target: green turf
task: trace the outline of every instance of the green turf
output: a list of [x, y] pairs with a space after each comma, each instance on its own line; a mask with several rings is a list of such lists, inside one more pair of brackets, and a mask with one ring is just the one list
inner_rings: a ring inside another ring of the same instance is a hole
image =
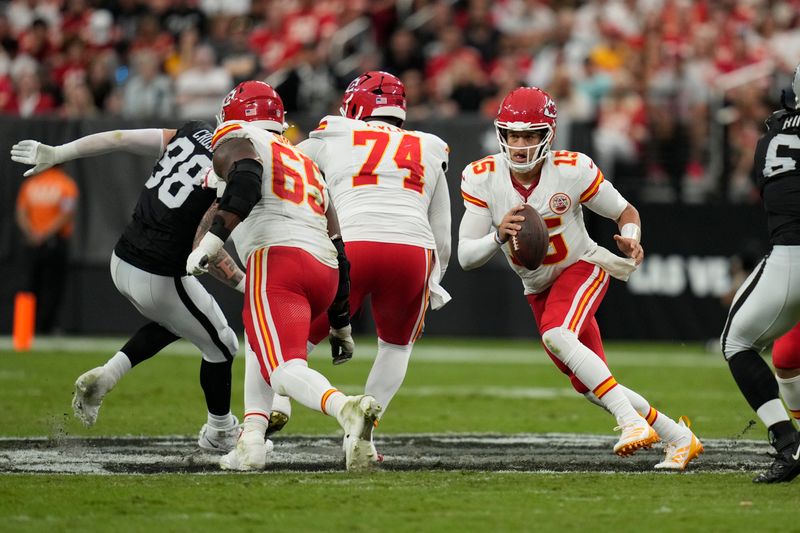
[[745, 475], [726, 474], [682, 475], [532, 474], [510, 473], [446, 473], [440, 472], [384, 473], [365, 475], [329, 474], [275, 474], [194, 476], [8, 476], [0, 478], [0, 511], [5, 531], [174, 531], [178, 530], [263, 531], [639, 531], [797, 531], [795, 511], [800, 503], [798, 492], [786, 486], [753, 486]]
[[[749, 474], [550, 474], [423, 472], [379, 472], [366, 475], [312, 474], [85, 476], [0, 475], [0, 531], [173, 531], [213, 529], [300, 531], [541, 531], [559, 530], [680, 531], [797, 531], [798, 484], [765, 487], [752, 485]], [[382, 433], [447, 432], [579, 432], [611, 435], [614, 422], [610, 416], [577, 396], [534, 341], [464, 341], [424, 339], [418, 346], [405, 383], [380, 427]], [[104, 362], [110, 353], [40, 353], [0, 355], [0, 436], [196, 434], [206, 413], [198, 381], [199, 366], [197, 357], [160, 356], [133, 370], [105, 400], [97, 426], [87, 431], [71, 417], [71, 386], [78, 374]], [[608, 344], [606, 352], [617, 379], [650, 399], [658, 408], [670, 414], [690, 416], [699, 435], [706, 438], [736, 437], [754, 416], [738, 392], [721, 357], [694, 345]], [[366, 378], [375, 344], [362, 339], [356, 360], [334, 368], [321, 348], [310, 361], [346, 392], [359, 392]], [[333, 420], [297, 405], [286, 434], [334, 434], [338, 427]], [[235, 364], [234, 412], [242, 414], [242, 360]], [[745, 434], [746, 438], [764, 438], [760, 424]]]
[[[423, 341], [416, 347], [404, 385], [392, 403], [379, 429], [387, 433], [444, 432], [582, 432], [610, 434], [614, 419], [573, 392], [568, 382], [534, 341]], [[79, 374], [106, 361], [108, 353], [61, 353], [8, 354], [0, 358], [0, 404], [14, 407], [0, 410], [0, 426], [3, 436], [68, 435], [170, 435], [195, 433], [205, 420], [205, 408], [199, 382], [199, 357], [161, 355], [137, 367], [110, 393], [101, 410], [98, 425], [87, 431], [71, 415], [72, 384]], [[740, 433], [754, 416], [738, 392], [721, 356], [705, 352], [700, 346], [612, 344], [607, 347], [608, 358], [617, 380], [647, 397], [655, 407], [673, 416], [688, 415], [699, 433], [706, 437], [732, 437]], [[333, 367], [322, 347], [311, 357], [311, 365], [326, 374], [332, 383], [347, 392], [361, 392], [372, 362], [368, 356], [374, 343], [365, 340], [359, 343], [360, 355], [348, 364]], [[336, 432], [337, 422], [297, 405], [286, 433], [325, 434]], [[238, 357], [234, 369], [233, 411], [241, 415], [243, 359]], [[761, 430], [750, 437], [762, 438]], [[550, 397], [528, 397], [540, 393]]]

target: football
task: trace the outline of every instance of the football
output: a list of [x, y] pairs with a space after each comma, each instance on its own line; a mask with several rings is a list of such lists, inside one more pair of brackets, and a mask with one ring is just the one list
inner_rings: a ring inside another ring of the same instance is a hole
[[540, 214], [532, 207], [526, 204], [517, 214], [526, 218], [518, 224], [523, 228], [513, 237], [509, 241], [514, 259], [520, 264], [529, 270], [533, 270], [539, 267], [547, 254], [549, 245], [549, 235], [546, 224]]

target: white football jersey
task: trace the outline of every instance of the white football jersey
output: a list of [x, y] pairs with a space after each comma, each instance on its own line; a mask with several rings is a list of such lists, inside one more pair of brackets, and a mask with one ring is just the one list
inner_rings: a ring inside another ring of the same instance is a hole
[[263, 164], [262, 185], [262, 197], [245, 220], [237, 226], [232, 235], [240, 259], [245, 263], [252, 252], [259, 248], [280, 245], [303, 249], [325, 264], [334, 267], [338, 267], [336, 251], [328, 235], [325, 212], [329, 201], [325, 183], [315, 163], [283, 137], [241, 121], [229, 121], [217, 126], [212, 141], [212, 151], [230, 139], [246, 138], [251, 141]]
[[414, 245], [430, 249], [435, 249], [435, 242], [428, 215], [428, 211], [438, 180], [445, 180], [449, 149], [444, 141], [432, 134], [401, 129], [382, 122], [366, 122], [339, 116], [328, 116], [322, 119], [318, 128], [310, 133], [308, 142], [309, 153], [323, 173], [336, 209], [344, 241], [367, 241]]
[[490, 216], [494, 227], [498, 227], [505, 215], [515, 206], [528, 203], [542, 215], [548, 228], [550, 240], [548, 253], [542, 265], [534, 270], [529, 270], [514, 261], [509, 242], [501, 247], [511, 267], [522, 279], [526, 294], [539, 293], [547, 289], [564, 270], [599, 246], [588, 236], [583, 219], [582, 205], [607, 218], [616, 220], [628, 204], [588, 156], [578, 152], [556, 151], [548, 154], [543, 165], [540, 180], [526, 200], [514, 186], [506, 159], [499, 153], [474, 162], [467, 166], [462, 175], [462, 195], [466, 209], [479, 215]]

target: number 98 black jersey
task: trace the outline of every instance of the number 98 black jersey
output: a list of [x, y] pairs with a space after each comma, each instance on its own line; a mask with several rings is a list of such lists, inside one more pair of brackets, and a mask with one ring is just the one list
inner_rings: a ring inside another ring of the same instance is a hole
[[193, 121], [185, 124], [179, 129], [166, 147], [146, 183], [135, 208], [131, 222], [126, 227], [115, 247], [116, 255], [130, 264], [153, 274], [168, 276], [186, 276], [185, 267], [187, 258], [192, 249], [193, 241], [199, 222], [216, 197], [216, 190], [201, 188], [204, 172], [211, 164], [212, 154], [210, 149], [213, 128], [203, 121]]
[[757, 184], [761, 191], [763, 202], [767, 214], [770, 240], [773, 245], [800, 245], [800, 110], [782, 110], [773, 114], [766, 122], [768, 130], [757, 144], [753, 170]]

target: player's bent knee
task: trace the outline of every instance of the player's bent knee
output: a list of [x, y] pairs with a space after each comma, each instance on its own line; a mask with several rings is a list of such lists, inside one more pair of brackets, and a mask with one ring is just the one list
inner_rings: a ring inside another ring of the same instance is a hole
[[722, 352], [726, 361], [730, 361], [732, 357], [738, 353], [755, 349], [750, 343], [742, 342], [728, 335], [727, 337], [721, 337], [720, 344]]
[[287, 389], [288, 381], [293, 368], [300, 367], [307, 367], [307, 363], [305, 360], [295, 358], [282, 363], [271, 372], [269, 383], [275, 393], [284, 396], [288, 396]]
[[798, 371], [795, 375], [800, 374], [800, 354], [791, 343], [784, 343], [776, 341], [773, 346], [772, 353], [772, 359], [773, 365], [777, 370], [790, 371]]
[[560, 326], [549, 329], [542, 334], [542, 341], [550, 352], [562, 361], [571, 353], [575, 345], [578, 341], [576, 334], [566, 327]]

